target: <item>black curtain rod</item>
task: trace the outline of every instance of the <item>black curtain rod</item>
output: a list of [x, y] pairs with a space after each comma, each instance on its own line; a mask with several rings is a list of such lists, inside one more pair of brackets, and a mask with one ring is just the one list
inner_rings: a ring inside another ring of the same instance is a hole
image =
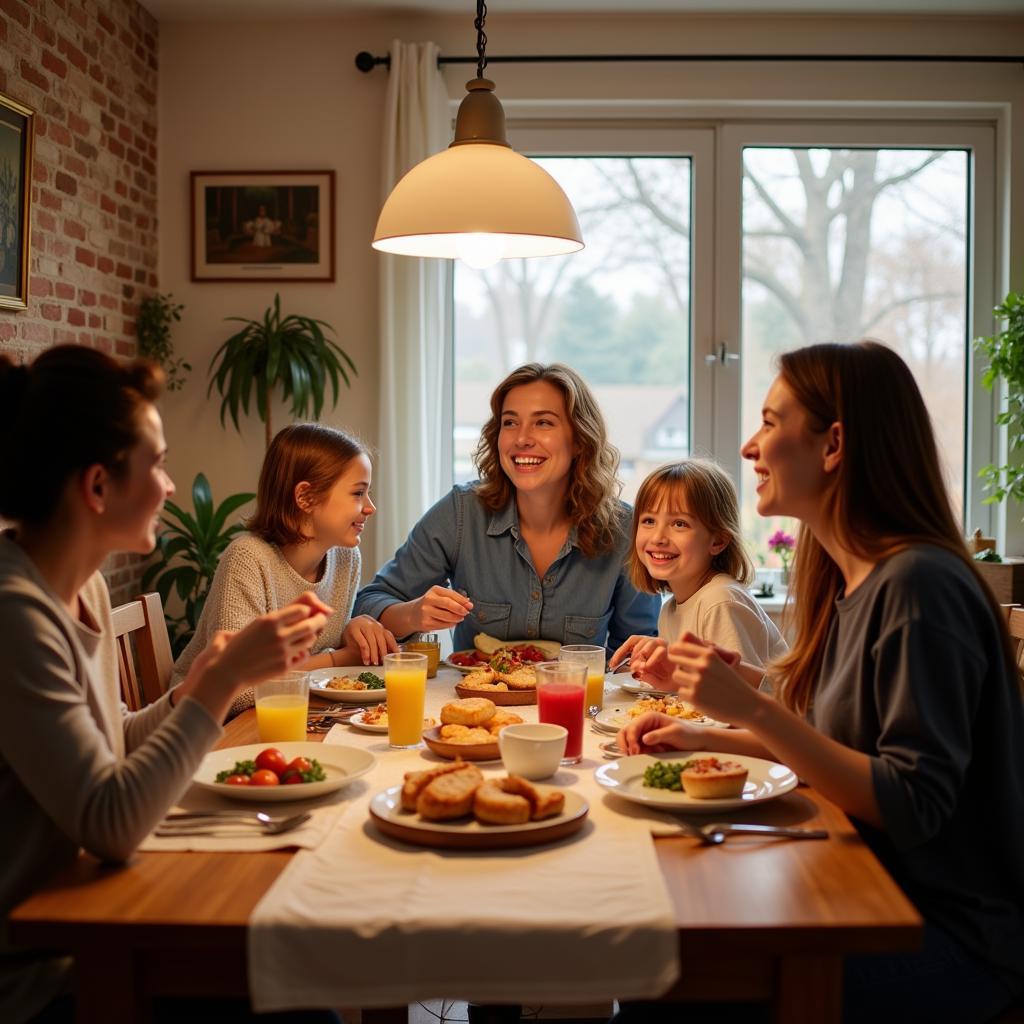
[[[1015, 63], [1024, 65], [1024, 56], [1000, 55], [966, 56], [962, 55], [832, 54], [649, 54], [627, 55], [622, 54], [574, 55], [487, 56], [488, 63], [615, 63], [639, 62], [643, 63], [666, 62], [795, 62], [980, 63], [988, 64]], [[390, 55], [376, 56], [365, 50], [355, 56], [355, 65], [361, 72], [369, 72], [382, 64], [390, 69]], [[438, 56], [438, 65], [477, 64], [478, 56]]]

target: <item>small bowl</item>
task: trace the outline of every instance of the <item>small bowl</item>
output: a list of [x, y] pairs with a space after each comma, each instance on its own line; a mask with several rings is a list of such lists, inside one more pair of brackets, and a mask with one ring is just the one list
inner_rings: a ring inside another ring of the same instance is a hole
[[499, 734], [498, 743], [503, 763], [508, 772], [530, 780], [547, 779], [556, 773], [564, 756], [568, 733], [563, 726], [546, 723], [522, 723], [506, 726]]
[[457, 756], [467, 761], [492, 761], [501, 758], [497, 738], [492, 742], [484, 744], [462, 744], [450, 742], [440, 737], [440, 726], [423, 731], [423, 738], [427, 746], [436, 754], [441, 757], [454, 760]]

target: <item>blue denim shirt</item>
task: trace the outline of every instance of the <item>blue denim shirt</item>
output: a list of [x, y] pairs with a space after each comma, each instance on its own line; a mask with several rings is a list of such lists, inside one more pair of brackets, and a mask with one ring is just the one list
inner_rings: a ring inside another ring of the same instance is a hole
[[474, 635], [481, 631], [502, 640], [544, 639], [567, 643], [605, 644], [611, 652], [633, 633], [656, 635], [660, 598], [636, 591], [623, 567], [631, 538], [624, 530], [613, 551], [588, 559], [577, 546], [574, 529], [542, 579], [537, 576], [526, 542], [521, 537], [515, 500], [503, 510], [492, 514], [476, 498], [473, 484], [456, 486], [421, 518], [393, 559], [379, 571], [373, 581], [358, 593], [353, 613], [378, 617], [390, 605], [419, 598], [433, 585], [443, 585], [468, 593], [474, 609], [454, 630], [455, 650], [472, 648]]

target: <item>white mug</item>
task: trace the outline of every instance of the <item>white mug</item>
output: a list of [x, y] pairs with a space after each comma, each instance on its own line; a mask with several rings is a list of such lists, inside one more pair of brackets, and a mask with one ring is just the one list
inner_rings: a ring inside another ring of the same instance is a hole
[[568, 732], [564, 726], [544, 723], [523, 723], [506, 726], [498, 733], [498, 742], [503, 763], [508, 772], [530, 780], [537, 780], [550, 777], [557, 771], [564, 755]]

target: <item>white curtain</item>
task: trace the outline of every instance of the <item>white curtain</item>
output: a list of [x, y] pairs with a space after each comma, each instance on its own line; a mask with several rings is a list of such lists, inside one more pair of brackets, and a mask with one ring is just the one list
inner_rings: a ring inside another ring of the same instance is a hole
[[[451, 261], [379, 255], [381, 270], [381, 330], [380, 451], [375, 476], [378, 501], [376, 559], [377, 567], [387, 561], [425, 510], [452, 486], [452, 422]], [[434, 43], [403, 43], [395, 39], [391, 44], [385, 120], [382, 203], [398, 180], [417, 163], [447, 147], [451, 137], [451, 115], [447, 92], [436, 62], [440, 48]]]

